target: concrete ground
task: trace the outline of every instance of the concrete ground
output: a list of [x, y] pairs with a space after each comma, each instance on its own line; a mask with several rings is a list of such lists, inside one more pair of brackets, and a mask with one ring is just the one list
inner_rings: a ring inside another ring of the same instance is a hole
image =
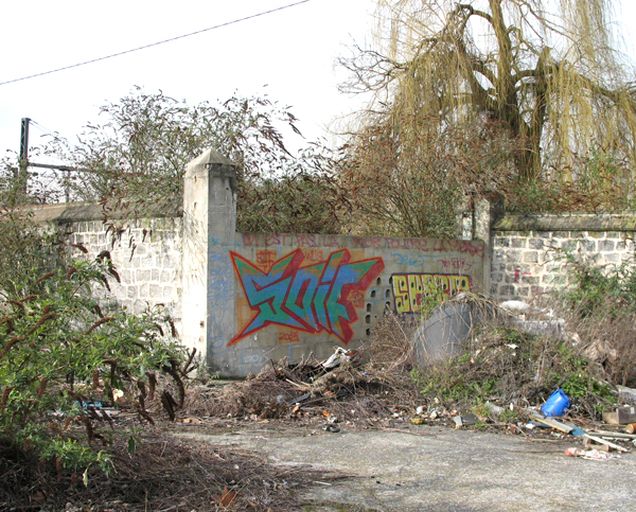
[[229, 433], [211, 434], [183, 432], [178, 435], [218, 445], [234, 446], [266, 455], [271, 462], [282, 465], [309, 465], [328, 474], [339, 473], [348, 477], [328, 482], [319, 482], [306, 493], [306, 511], [561, 511], [615, 511], [636, 509], [636, 452], [603, 462], [566, 457], [562, 450], [577, 444], [549, 441], [533, 441], [506, 435], [428, 427], [413, 427], [409, 432], [363, 431], [345, 431], [334, 433], [296, 429], [248, 430]]

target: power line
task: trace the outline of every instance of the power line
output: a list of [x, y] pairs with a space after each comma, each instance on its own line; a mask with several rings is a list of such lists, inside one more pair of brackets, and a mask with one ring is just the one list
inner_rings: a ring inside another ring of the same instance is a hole
[[284, 10], [309, 2], [311, 0], [303, 0], [241, 18], [236, 19], [199, 30], [185, 34], [162, 40], [140, 46], [123, 51], [99, 57], [54, 69], [28, 75], [0, 82], [0, 86], [55, 73], [62, 71], [79, 67], [117, 57], [182, 39], [249, 20]]
[[37, 126], [43, 133], [45, 135], [59, 136], [60, 135], [58, 131], [54, 130], [52, 130], [49, 128], [34, 120], [35, 119], [30, 119], [30, 123], [33, 125]]

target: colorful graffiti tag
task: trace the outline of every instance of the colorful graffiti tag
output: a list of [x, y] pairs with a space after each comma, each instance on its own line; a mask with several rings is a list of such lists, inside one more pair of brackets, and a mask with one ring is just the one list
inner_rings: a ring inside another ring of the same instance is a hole
[[426, 305], [423, 299], [427, 296], [439, 293], [449, 296], [455, 295], [461, 291], [469, 290], [471, 284], [470, 277], [465, 275], [430, 274], [422, 273], [408, 273], [406, 274], [393, 274], [391, 277], [396, 311], [398, 314], [407, 313], [417, 313], [422, 312]]
[[297, 249], [273, 263], [266, 272], [236, 252], [229, 253], [250, 308], [256, 313], [246, 326], [228, 342], [228, 346], [272, 324], [280, 325], [309, 333], [327, 332], [334, 335], [346, 344], [351, 340], [353, 333], [351, 325], [357, 321], [356, 307], [350, 298], [360, 296], [354, 292], [363, 292], [385, 267], [382, 258], [374, 258], [352, 261], [350, 253], [346, 248], [330, 253], [324, 261], [301, 266], [306, 257], [301, 249]]

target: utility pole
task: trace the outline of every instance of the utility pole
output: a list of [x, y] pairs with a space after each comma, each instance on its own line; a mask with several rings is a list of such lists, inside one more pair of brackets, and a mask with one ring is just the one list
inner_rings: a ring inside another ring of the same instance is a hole
[[31, 119], [26, 117], [21, 119], [21, 133], [20, 142], [19, 163], [19, 167], [17, 179], [17, 190], [25, 199], [27, 194], [28, 172], [27, 173], [28, 162], [29, 140], [29, 126]]

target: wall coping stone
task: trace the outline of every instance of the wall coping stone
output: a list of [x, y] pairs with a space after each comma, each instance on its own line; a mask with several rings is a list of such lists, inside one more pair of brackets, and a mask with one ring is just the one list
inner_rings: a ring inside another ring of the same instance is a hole
[[[24, 207], [24, 211], [32, 214], [32, 220], [37, 223], [51, 222], [62, 223], [70, 223], [74, 222], [104, 220], [104, 212], [102, 207], [99, 203], [87, 202], [78, 202], [74, 203], [67, 203], [43, 205], [34, 205]], [[158, 207], [149, 207], [144, 214], [144, 218], [167, 218], [182, 217], [182, 211], [181, 205], [173, 205]], [[115, 211], [109, 212], [109, 218], [119, 219], [126, 218], [128, 214], [123, 211]]]
[[497, 221], [494, 226], [495, 232], [516, 231], [636, 231], [636, 212], [628, 212], [630, 213], [612, 214], [543, 214], [539, 215], [535, 214], [520, 215], [516, 214], [506, 214]]

